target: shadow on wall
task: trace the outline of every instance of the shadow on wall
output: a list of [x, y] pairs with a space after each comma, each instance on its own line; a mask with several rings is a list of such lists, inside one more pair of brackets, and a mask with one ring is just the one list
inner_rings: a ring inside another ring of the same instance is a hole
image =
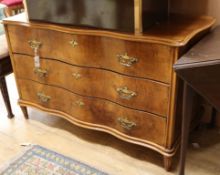
[[217, 20], [216, 25], [220, 25], [220, 12], [219, 14], [220, 6], [220, 0], [170, 0], [171, 4], [171, 12], [174, 13], [180, 13], [190, 15], [209, 15], [215, 17]]
[[171, 0], [171, 12], [176, 13], [182, 13], [192, 15], [198, 15], [207, 14], [207, 13], [209, 10], [209, 3], [214, 0]]

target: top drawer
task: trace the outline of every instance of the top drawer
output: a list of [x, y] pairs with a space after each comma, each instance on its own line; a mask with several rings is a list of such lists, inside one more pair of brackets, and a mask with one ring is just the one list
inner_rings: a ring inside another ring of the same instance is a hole
[[29, 41], [33, 41], [33, 40], [41, 42], [41, 46], [39, 50], [40, 57], [42, 57], [58, 59], [69, 63], [82, 66], [102, 68], [118, 72], [127, 75], [151, 79], [167, 83], [170, 83], [171, 77], [173, 54], [172, 48], [163, 45], [146, 43], [142, 42], [128, 41], [106, 37], [81, 35], [65, 33], [57, 31], [40, 29], [28, 27], [12, 25], [8, 25], [9, 35], [13, 53], [19, 53], [33, 55], [34, 52], [29, 45]]

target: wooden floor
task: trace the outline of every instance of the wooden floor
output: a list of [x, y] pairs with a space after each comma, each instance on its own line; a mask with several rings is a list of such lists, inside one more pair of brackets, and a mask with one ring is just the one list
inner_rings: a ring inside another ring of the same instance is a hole
[[[38, 144], [91, 165], [100, 169], [113, 175], [166, 175], [177, 174], [178, 157], [175, 158], [175, 164], [173, 172], [168, 173], [163, 169], [162, 162], [162, 156], [148, 149], [121, 141], [107, 134], [79, 128], [62, 119], [42, 113], [34, 109], [29, 109], [30, 120], [25, 120], [16, 102], [18, 97], [13, 75], [10, 75], [7, 79], [13, 111], [15, 115], [15, 118], [11, 120], [7, 119], [6, 113], [1, 94], [0, 95], [0, 165], [6, 162], [21, 152], [25, 148], [19, 145], [25, 143]], [[187, 161], [186, 175], [220, 175], [220, 133], [217, 128], [210, 130], [202, 130], [194, 133], [190, 140], [192, 142], [196, 142], [200, 143], [201, 148], [196, 149], [189, 145]]]

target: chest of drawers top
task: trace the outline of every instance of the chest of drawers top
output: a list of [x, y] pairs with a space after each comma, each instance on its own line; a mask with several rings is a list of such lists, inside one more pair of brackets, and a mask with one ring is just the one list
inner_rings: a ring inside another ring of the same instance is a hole
[[25, 14], [23, 13], [18, 15], [10, 17], [2, 21], [5, 24], [20, 25], [29, 27], [45, 29], [50, 29], [67, 33], [73, 34], [86, 35], [99, 36], [103, 36], [120, 39], [132, 41], [140, 41], [145, 42], [154, 43], [177, 47], [186, 45], [195, 35], [211, 27], [215, 23], [215, 19], [211, 17], [205, 16], [193, 17], [195, 18], [189, 17], [185, 17], [181, 15], [171, 15], [170, 19], [166, 21], [154, 26], [143, 32], [143, 34], [135, 35], [132, 33], [121, 33], [102, 30], [93, 30], [84, 28], [80, 28], [68, 26], [53, 25], [53, 24], [34, 22], [29, 22]]

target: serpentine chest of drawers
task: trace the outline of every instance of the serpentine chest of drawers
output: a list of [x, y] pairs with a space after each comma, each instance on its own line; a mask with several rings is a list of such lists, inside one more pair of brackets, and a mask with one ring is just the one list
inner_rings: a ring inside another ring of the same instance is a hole
[[[3, 20], [7, 35], [13, 67], [20, 97], [19, 104], [25, 116], [28, 118], [26, 107], [31, 106], [64, 118], [77, 125], [85, 128], [92, 129], [109, 133], [125, 141], [147, 147], [156, 151], [163, 155], [165, 168], [169, 169], [171, 165], [171, 160], [175, 153], [178, 147], [179, 125], [181, 116], [178, 115], [179, 108], [176, 102], [181, 95], [175, 74], [172, 68], [173, 64], [180, 56], [189, 47], [189, 43], [198, 39], [213, 25], [214, 21], [211, 17], [199, 17], [192, 20], [184, 19], [172, 20], [169, 22], [154, 27], [148, 30], [143, 34], [138, 35], [105, 31], [75, 28], [27, 21], [24, 14], [23, 14]], [[36, 54], [40, 56], [40, 62], [36, 64], [36, 60], [34, 61]]]

